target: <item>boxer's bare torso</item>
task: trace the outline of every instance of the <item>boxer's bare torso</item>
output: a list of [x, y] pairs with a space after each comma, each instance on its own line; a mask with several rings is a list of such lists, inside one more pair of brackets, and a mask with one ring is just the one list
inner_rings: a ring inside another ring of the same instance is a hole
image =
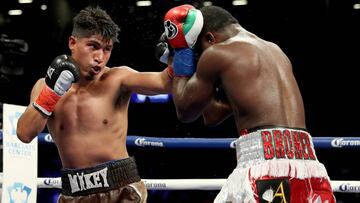
[[[25, 142], [30, 142], [46, 125], [56, 144], [64, 168], [82, 168], [91, 167], [107, 161], [125, 158], [129, 156], [126, 147], [126, 139], [128, 124], [128, 107], [132, 92], [149, 95], [170, 92], [171, 80], [166, 69], [161, 72], [139, 72], [129, 67], [125, 66], [110, 68], [106, 66], [109, 59], [113, 44], [111, 41], [105, 40], [99, 35], [93, 35], [89, 37], [79, 38], [71, 37], [69, 40], [69, 46], [72, 51], [72, 57], [79, 67], [80, 78], [77, 82], [72, 84], [71, 88], [66, 92], [56, 104], [55, 108], [50, 117], [42, 115], [30, 104], [25, 112], [19, 119], [18, 132], [18, 137]], [[31, 97], [31, 104], [38, 96], [46, 83], [43, 77], [37, 81], [32, 90]]]
[[58, 103], [53, 114], [49, 119], [47, 125], [49, 131], [53, 136], [53, 138], [58, 147], [60, 156], [62, 160], [64, 167], [75, 168], [80, 168], [101, 163], [106, 161], [128, 157], [126, 146], [126, 137], [128, 122], [128, 108], [131, 91], [122, 90], [120, 86], [121, 82], [121, 77], [117, 77], [117, 74], [111, 74], [122, 70], [108, 69], [107, 67], [102, 75], [95, 80], [86, 85], [74, 84], [68, 92]]

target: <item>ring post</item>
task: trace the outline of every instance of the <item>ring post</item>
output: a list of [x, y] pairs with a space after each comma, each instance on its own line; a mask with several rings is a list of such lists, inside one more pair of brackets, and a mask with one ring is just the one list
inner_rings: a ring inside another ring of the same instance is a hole
[[17, 105], [3, 104], [3, 164], [3, 173], [2, 196], [1, 203], [12, 203], [17, 202], [36, 203], [37, 193], [37, 169], [38, 147], [38, 142], [37, 138], [33, 139], [31, 143], [27, 144], [23, 143], [17, 138], [16, 131], [17, 122], [21, 114], [25, 111], [26, 107]]

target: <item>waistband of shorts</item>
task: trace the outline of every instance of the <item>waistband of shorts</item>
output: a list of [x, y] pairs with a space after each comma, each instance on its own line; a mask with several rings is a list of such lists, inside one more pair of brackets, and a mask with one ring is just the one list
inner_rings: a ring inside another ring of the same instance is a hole
[[312, 138], [306, 129], [277, 126], [266, 126], [262, 127], [259, 127], [249, 130], [250, 133], [244, 134], [235, 141], [237, 157], [238, 167], [246, 167], [266, 161], [277, 160], [290, 160], [294, 161], [307, 160], [312, 161], [317, 160], [312, 140]]
[[138, 172], [135, 160], [132, 156], [124, 159], [111, 161], [103, 163], [93, 167], [78, 169], [61, 169], [62, 190], [62, 194], [70, 196], [83, 196], [108, 191], [125, 186], [132, 183], [140, 181], [141, 179]]
[[240, 130], [240, 134], [241, 136], [244, 135], [254, 132], [264, 129], [268, 129], [267, 130], [275, 128], [282, 128], [286, 129], [299, 130], [308, 132], [307, 129], [303, 128], [290, 127], [286, 126], [276, 125], [261, 125], [263, 126], [259, 126], [248, 128], [244, 128]]

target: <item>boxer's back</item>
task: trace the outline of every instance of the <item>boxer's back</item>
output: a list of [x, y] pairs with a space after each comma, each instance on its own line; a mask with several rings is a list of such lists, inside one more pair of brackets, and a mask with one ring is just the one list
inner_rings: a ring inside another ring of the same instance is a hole
[[233, 108], [236, 122], [238, 129], [248, 128], [265, 125], [280, 125], [284, 126], [305, 128], [305, 123], [303, 103], [300, 92], [292, 71], [292, 65], [287, 57], [278, 46], [270, 42], [265, 41], [252, 34], [245, 31], [240, 33], [224, 42], [213, 46], [213, 51], [217, 52], [217, 57], [223, 58], [224, 63], [221, 65], [220, 78], [228, 98]]

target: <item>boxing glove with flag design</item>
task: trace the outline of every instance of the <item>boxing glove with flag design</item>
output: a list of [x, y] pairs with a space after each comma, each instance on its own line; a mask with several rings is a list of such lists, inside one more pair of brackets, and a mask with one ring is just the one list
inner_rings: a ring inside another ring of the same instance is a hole
[[167, 12], [164, 18], [164, 25], [165, 31], [168, 41], [170, 45], [174, 50], [173, 68], [176, 76], [191, 76], [195, 72], [196, 68], [195, 52], [193, 48], [202, 29], [203, 25], [203, 17], [201, 11], [190, 5], [186, 4], [171, 9]]

